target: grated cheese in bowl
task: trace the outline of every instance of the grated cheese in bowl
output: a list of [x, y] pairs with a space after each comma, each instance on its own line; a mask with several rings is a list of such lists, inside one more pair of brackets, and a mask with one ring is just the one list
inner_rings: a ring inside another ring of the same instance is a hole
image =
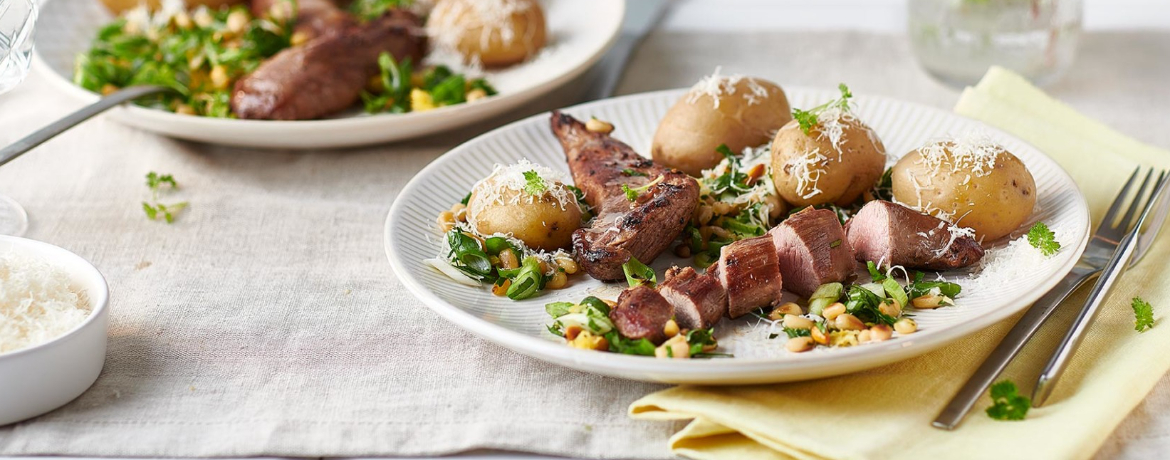
[[90, 314], [89, 302], [85, 298], [85, 294], [72, 287], [69, 276], [59, 268], [50, 265], [40, 258], [10, 252], [0, 255], [0, 355], [41, 344], [63, 335], [84, 321]]

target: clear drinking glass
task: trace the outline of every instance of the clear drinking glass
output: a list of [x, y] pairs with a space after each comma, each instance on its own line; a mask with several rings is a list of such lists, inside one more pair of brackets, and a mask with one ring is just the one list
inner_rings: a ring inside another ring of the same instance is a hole
[[[9, 91], [22, 81], [28, 73], [32, 54], [34, 27], [38, 12], [38, 0], [0, 0], [0, 94]], [[26, 212], [17, 202], [6, 196], [0, 195], [0, 235], [22, 236], [27, 230], [28, 220]]]
[[1074, 58], [1081, 29], [1083, 11], [1082, 0], [908, 0], [908, 33], [913, 51], [921, 67], [937, 79], [952, 86], [961, 87], [976, 83], [992, 65], [1008, 68], [1024, 76], [1037, 85], [1044, 85], [1055, 81], [1071, 64]]

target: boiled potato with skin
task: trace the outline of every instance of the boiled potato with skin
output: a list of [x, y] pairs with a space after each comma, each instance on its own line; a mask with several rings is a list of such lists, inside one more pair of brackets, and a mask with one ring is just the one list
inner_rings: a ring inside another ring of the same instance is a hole
[[1009, 234], [1021, 226], [1032, 213], [1036, 200], [1036, 185], [1030, 172], [1018, 158], [1003, 148], [984, 140], [936, 141], [909, 153], [898, 161], [892, 173], [894, 199], [898, 202], [961, 226], [973, 229], [978, 241], [992, 241]]
[[537, 0], [441, 0], [435, 6], [428, 19], [427, 32], [438, 46], [459, 52], [469, 63], [477, 61], [487, 67], [500, 67], [519, 63], [537, 54], [546, 44], [546, 21], [542, 7]]
[[784, 92], [778, 85], [760, 78], [732, 76], [720, 76], [716, 73], [697, 84], [671, 108], [660, 123], [655, 133], [651, 149], [653, 160], [660, 164], [680, 170], [697, 178], [704, 169], [712, 168], [724, 158], [715, 148], [725, 143], [731, 151], [737, 154], [747, 147], [755, 147], [767, 142], [773, 133], [791, 119], [790, 107]]
[[882, 176], [886, 160], [885, 147], [872, 129], [850, 114], [836, 112], [831, 119], [820, 116], [821, 122], [811, 126], [807, 135], [796, 120], [788, 123], [777, 133], [771, 145], [773, 180], [778, 194], [791, 205], [800, 206], [820, 205], [829, 203], [844, 206], [854, 203], [864, 192], [872, 188]]
[[476, 185], [468, 202], [467, 213], [468, 222], [475, 231], [483, 235], [508, 234], [522, 241], [530, 248], [551, 251], [571, 246], [573, 232], [581, 226], [582, 213], [573, 192], [560, 182], [546, 181], [547, 189], [541, 193], [533, 194], [520, 188], [512, 187], [498, 176], [492, 176]]

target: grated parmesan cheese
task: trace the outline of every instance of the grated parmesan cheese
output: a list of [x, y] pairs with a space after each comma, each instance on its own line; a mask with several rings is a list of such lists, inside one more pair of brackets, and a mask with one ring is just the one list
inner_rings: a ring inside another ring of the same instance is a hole
[[[1012, 240], [1005, 246], [986, 250], [983, 258], [976, 269], [971, 272], [967, 279], [961, 280], [965, 288], [973, 291], [984, 290], [998, 290], [1018, 279], [1025, 277], [1035, 272], [1036, 268], [1042, 266], [1048, 258], [1042, 254], [1038, 248], [1034, 247], [1028, 242], [1026, 232]], [[1052, 228], [1056, 241], [1064, 245], [1068, 241], [1062, 241], [1062, 237], [1067, 238], [1059, 228]]]
[[[850, 111], [842, 109], [838, 107], [834, 107], [825, 110], [817, 114], [817, 121], [819, 133], [818, 139], [827, 139], [837, 152], [838, 156], [837, 161], [842, 161], [842, 152], [841, 147], [845, 140], [845, 130], [846, 124], [853, 123], [856, 119]], [[869, 130], [872, 137], [872, 130]]]
[[[950, 163], [952, 172], [969, 171], [979, 177], [983, 177], [991, 173], [995, 167], [998, 156], [1005, 152], [1004, 148], [993, 142], [984, 132], [971, 132], [963, 135], [932, 141], [918, 149], [921, 157], [920, 163], [924, 165], [931, 171], [940, 173], [944, 163]], [[969, 175], [964, 182], [969, 182]]]
[[741, 95], [749, 106], [757, 104], [770, 96], [769, 90], [751, 78], [738, 74], [726, 76], [720, 74], [722, 67], [716, 67], [714, 73], [701, 79], [691, 88], [686, 97], [687, 104], [694, 104], [703, 96], [708, 96], [713, 100], [713, 109], [718, 109], [722, 97], [736, 94], [738, 85], [742, 80], [746, 83], [748, 91]]
[[84, 298], [84, 293], [75, 290], [64, 272], [39, 259], [23, 255], [9, 253], [0, 255], [0, 354], [35, 346], [59, 337], [83, 322], [91, 312]]
[[802, 199], [809, 199], [823, 192], [818, 187], [818, 183], [820, 178], [824, 172], [823, 167], [828, 160], [817, 148], [803, 155], [794, 157], [785, 164], [785, 169], [797, 182], [795, 191], [800, 194]]
[[[562, 185], [569, 183], [569, 179], [564, 173], [556, 171], [544, 166], [532, 163], [525, 159], [521, 159], [518, 163], [511, 165], [504, 165], [496, 164], [493, 171], [490, 175], [473, 186], [473, 190], [478, 197], [483, 196], [475, 202], [486, 204], [501, 204], [505, 205], [518, 204], [523, 200], [526, 204], [530, 204], [545, 197], [549, 196], [559, 204], [562, 210], [571, 205], [578, 206], [577, 200], [573, 192]], [[527, 172], [536, 172], [546, 186], [546, 190], [543, 195], [535, 196], [525, 192], [527, 180], [523, 174]], [[468, 215], [478, 213], [472, 209], [468, 209]]]
[[[438, 49], [456, 50], [468, 31], [479, 30], [480, 49], [489, 49], [492, 37], [497, 37], [505, 46], [511, 44], [518, 38], [511, 24], [512, 15], [528, 13], [533, 7], [534, 3], [518, 0], [466, 0], [443, 2], [442, 7], [450, 9], [439, 14], [432, 14], [426, 25], [426, 33], [433, 41]], [[527, 33], [534, 34], [536, 29], [529, 26]], [[530, 42], [533, 37], [524, 37]]]

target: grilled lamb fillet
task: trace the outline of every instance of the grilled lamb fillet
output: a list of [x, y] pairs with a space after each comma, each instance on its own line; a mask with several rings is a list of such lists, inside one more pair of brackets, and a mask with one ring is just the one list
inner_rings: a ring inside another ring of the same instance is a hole
[[330, 0], [295, 0], [295, 7], [293, 0], [252, 0], [251, 9], [254, 16], [259, 17], [275, 16], [286, 17], [293, 14], [294, 8], [297, 14], [295, 31], [304, 34], [310, 39], [341, 30], [358, 22], [354, 17], [341, 9]]
[[842, 227], [834, 212], [829, 210], [808, 208], [791, 216], [768, 232], [774, 241], [779, 259], [780, 270], [787, 290], [805, 297], [812, 294], [820, 284], [843, 281], [853, 273], [856, 266], [853, 254]]
[[868, 203], [846, 223], [845, 228], [848, 242], [860, 262], [871, 261], [882, 263], [887, 266], [896, 265], [912, 268], [943, 270], [962, 268], [978, 262], [984, 254], [982, 247], [970, 236], [952, 237], [950, 223], [891, 202], [876, 200]]
[[[613, 281], [625, 279], [621, 266], [632, 257], [648, 264], [672, 243], [682, 231], [697, 205], [699, 186], [696, 181], [680, 171], [664, 168], [637, 154], [627, 145], [605, 134], [587, 131], [583, 123], [568, 115], [555, 111], [551, 118], [551, 128], [562, 144], [576, 186], [582, 190], [586, 200], [594, 209], [597, 215], [590, 227], [577, 230], [573, 236], [573, 244], [582, 267], [593, 277], [603, 281]], [[632, 189], [644, 186], [660, 177], [660, 181], [638, 195], [634, 202], [629, 201], [621, 186], [626, 185]], [[631, 170], [641, 174], [625, 174], [623, 170]]]
[[413, 14], [405, 11], [396, 10], [378, 19], [319, 37], [302, 46], [286, 49], [269, 58], [253, 72], [236, 83], [231, 101], [232, 109], [238, 117], [246, 119], [299, 120], [318, 118], [352, 106], [358, 99], [369, 78], [378, 73], [377, 58], [383, 52], [389, 52], [399, 61], [409, 57], [416, 63], [422, 58], [425, 47], [425, 38], [416, 32], [421, 26], [419, 18]]
[[721, 249], [721, 258], [712, 273], [726, 290], [728, 299], [728, 316], [733, 319], [749, 313], [754, 309], [773, 304], [780, 299], [783, 283], [776, 246], [769, 235], [737, 241]]
[[691, 267], [680, 268], [674, 266], [666, 272], [666, 281], [659, 286], [659, 293], [673, 306], [675, 319], [679, 326], [686, 329], [703, 329], [710, 328], [722, 318], [727, 312], [728, 301], [727, 292], [713, 276], [699, 274]]
[[624, 290], [618, 298], [617, 305], [609, 312], [609, 317], [622, 335], [633, 340], [645, 338], [656, 344], [662, 343], [666, 338], [664, 331], [665, 324], [674, 314], [674, 308], [658, 291], [644, 285], [640, 285]]

